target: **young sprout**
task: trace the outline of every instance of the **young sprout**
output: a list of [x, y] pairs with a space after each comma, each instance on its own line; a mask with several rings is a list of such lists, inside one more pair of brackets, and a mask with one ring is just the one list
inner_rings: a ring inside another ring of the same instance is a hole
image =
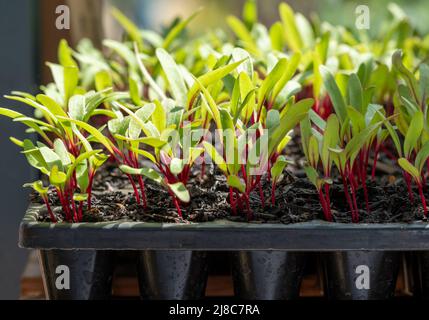
[[[90, 200], [91, 188], [95, 172], [102, 164], [106, 158], [101, 152], [101, 150], [93, 150], [81, 153], [77, 158], [67, 151], [66, 147], [60, 139], [55, 139], [53, 150], [39, 141], [36, 146], [29, 140], [20, 141], [14, 138], [11, 140], [21, 147], [30, 165], [37, 169], [49, 178], [50, 185], [55, 188], [67, 222], [81, 222], [83, 218], [83, 202], [87, 200], [87, 207], [90, 211]], [[42, 183], [36, 182], [25, 186], [30, 186], [40, 194], [46, 205], [52, 222], [57, 222], [49, 204], [48, 197], [48, 189], [43, 187]], [[78, 202], [79, 206], [77, 208], [75, 202]]]
[[427, 205], [423, 190], [424, 186], [424, 181], [422, 177], [423, 175], [423, 169], [425, 164], [429, 157], [429, 142], [426, 142], [417, 154], [415, 160], [414, 165], [410, 163], [408, 159], [403, 157], [398, 159], [398, 162], [402, 169], [408, 173], [414, 180], [417, 185], [424, 211], [424, 216], [427, 217], [428, 213]]
[[[391, 136], [395, 144], [400, 159], [403, 158], [409, 163], [413, 163], [413, 160], [417, 160], [417, 156], [420, 152], [427, 139], [428, 131], [427, 115], [428, 109], [429, 85], [429, 67], [426, 63], [421, 63], [418, 69], [419, 79], [408, 69], [404, 65], [402, 52], [398, 50], [392, 55], [392, 64], [394, 68], [404, 80], [405, 84], [398, 84], [397, 90], [398, 94], [395, 103], [395, 110], [398, 114], [396, 121], [396, 125], [403, 138], [403, 144], [402, 146], [396, 132], [391, 132]], [[404, 179], [407, 185], [410, 201], [414, 201], [413, 193], [411, 187], [411, 180], [414, 179], [418, 185], [425, 186], [426, 182], [425, 174], [422, 167], [419, 171], [421, 178], [421, 182], [417, 181], [415, 176], [402, 166], [408, 164], [402, 159], [399, 163], [403, 171]], [[427, 166], [429, 169], [429, 161], [426, 161]], [[422, 202], [425, 202], [423, 198], [421, 194]]]
[[[183, 122], [184, 108], [173, 107], [166, 112], [163, 105], [156, 100], [154, 103], [146, 105], [139, 109], [135, 113], [125, 106], [118, 103], [113, 104], [128, 114], [129, 120], [128, 128], [122, 127], [122, 131], [112, 132], [113, 125], [109, 126], [113, 135], [121, 147], [127, 149], [130, 158], [123, 156], [125, 163], [119, 168], [128, 175], [144, 176], [166, 187], [172, 197], [179, 215], [182, 216], [179, 201], [186, 203], [190, 201], [189, 193], [186, 188], [191, 169], [196, 160], [202, 154], [203, 149], [198, 147], [199, 140], [193, 143], [187, 144], [189, 138], [195, 135], [195, 124]], [[138, 157], [142, 156], [151, 162], [158, 171], [145, 167], [141, 168]], [[146, 149], [140, 148], [141, 144], [145, 145]], [[148, 147], [152, 152], [147, 151]]]

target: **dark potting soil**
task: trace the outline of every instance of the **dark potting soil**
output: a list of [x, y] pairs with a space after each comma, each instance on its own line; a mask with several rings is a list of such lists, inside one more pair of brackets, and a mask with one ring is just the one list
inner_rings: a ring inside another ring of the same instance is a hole
[[[118, 169], [112, 169], [106, 168], [97, 174], [94, 185], [94, 192], [91, 210], [84, 213], [84, 222], [118, 221], [165, 222], [181, 223], [213, 221], [217, 219], [226, 219], [238, 222], [261, 223], [280, 223], [287, 224], [311, 221], [315, 219], [323, 219], [323, 213], [316, 190], [308, 180], [286, 173], [284, 178], [276, 187], [276, 200], [275, 205], [271, 205], [271, 186], [267, 179], [262, 179], [262, 189], [266, 204], [262, 206], [259, 191], [255, 190], [250, 196], [251, 215], [248, 213], [243, 203], [239, 202], [237, 215], [233, 215], [229, 202], [229, 189], [223, 175], [213, 173], [201, 180], [198, 171], [189, 182], [188, 186], [192, 201], [188, 204], [181, 204], [184, 219], [180, 219], [169, 194], [164, 188], [150, 181], [145, 182], [146, 187], [147, 209], [137, 203], [128, 180]], [[359, 217], [359, 223], [391, 223], [398, 222], [407, 223], [423, 219], [423, 210], [416, 190], [414, 190], [414, 204], [409, 200], [406, 186], [399, 180], [395, 181], [386, 181], [368, 182], [368, 188], [370, 212], [366, 210], [364, 194], [362, 188], [357, 191], [357, 203], [360, 208]], [[331, 207], [335, 222], [346, 223], [352, 222], [350, 209], [345, 199], [342, 184], [335, 182], [330, 189]], [[50, 190], [50, 203], [55, 207], [54, 212], [61, 222], [65, 219], [55, 192]], [[46, 210], [42, 210], [39, 217], [39, 221], [50, 221]], [[38, 195], [32, 194], [32, 201], [42, 202]]]

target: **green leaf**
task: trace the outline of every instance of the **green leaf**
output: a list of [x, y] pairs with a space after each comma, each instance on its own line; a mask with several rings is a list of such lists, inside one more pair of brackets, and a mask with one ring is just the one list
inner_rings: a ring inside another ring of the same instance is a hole
[[82, 121], [84, 119], [86, 112], [86, 100], [85, 96], [81, 95], [75, 95], [70, 98], [68, 108], [69, 116], [73, 119]]
[[238, 176], [234, 175], [229, 175], [227, 179], [227, 182], [230, 187], [237, 189], [240, 193], [244, 193], [246, 189], [245, 185]]
[[418, 153], [415, 160], [415, 166], [418, 170], [420, 172], [424, 171], [423, 170], [423, 168], [427, 161], [429, 157], [429, 141], [423, 145], [421, 149]]
[[99, 130], [92, 126], [84, 122], [78, 120], [67, 118], [59, 117], [60, 120], [64, 122], [70, 122], [75, 124], [83, 129], [89, 133], [100, 143], [112, 154], [114, 154], [111, 141], [104, 136]]
[[424, 116], [422, 112], [421, 111], [417, 111], [412, 118], [407, 132], [404, 141], [404, 155], [407, 159], [408, 158], [410, 157], [414, 149], [416, 149], [418, 141], [423, 130], [424, 122]]
[[155, 108], [152, 114], [152, 121], [155, 126], [158, 130], [160, 132], [161, 132], [166, 128], [167, 122], [167, 116], [163, 106], [162, 105], [159, 101], [155, 100]]
[[201, 76], [196, 80], [194, 84], [191, 88], [188, 93], [188, 100], [187, 109], [189, 111], [190, 105], [195, 98], [201, 90], [201, 87], [207, 87], [212, 84], [222, 79], [233, 71], [244, 62], [242, 61], [235, 62], [208, 72]]
[[72, 164], [67, 170], [66, 181], [69, 181], [77, 167], [83, 162], [100, 153], [102, 151], [100, 150], [93, 150], [91, 151], [85, 152], [80, 154], [72, 163]]
[[54, 142], [54, 150], [61, 160], [63, 167], [65, 167], [71, 164], [71, 161], [69, 153], [63, 141], [59, 139], [56, 139]]
[[190, 202], [190, 196], [189, 192], [186, 188], [186, 186], [181, 182], [177, 182], [179, 183], [169, 184], [168, 185], [170, 189], [180, 201], [186, 203]]
[[151, 103], [145, 105], [137, 110], [132, 116], [130, 113], [131, 119], [129, 125], [128, 134], [130, 138], [135, 139], [139, 138], [141, 131], [146, 129], [145, 124], [151, 117], [156, 107], [155, 104]]
[[139, 83], [137, 77], [130, 76], [129, 79], [129, 89], [131, 98], [133, 103], [137, 105], [142, 105], [143, 103], [143, 102], [140, 97], [140, 88]]
[[421, 99], [422, 102], [425, 103], [424, 99], [428, 99], [429, 97], [429, 66], [426, 64], [421, 64], [419, 68], [419, 72], [420, 76], [419, 80]]
[[301, 60], [301, 55], [300, 53], [296, 53], [292, 55], [292, 56], [288, 61], [285, 69], [282, 76], [279, 81], [275, 84], [271, 97], [271, 101], [274, 102], [274, 101], [277, 97], [294, 75], [298, 67]]
[[162, 46], [164, 49], [169, 49], [174, 40], [178, 37], [187, 26], [201, 11], [201, 9], [191, 15], [191, 16], [175, 25], [169, 32], [165, 38], [165, 39]]
[[113, 7], [111, 11], [113, 16], [121, 25], [125, 30], [131, 39], [138, 44], [139, 48], [142, 49], [143, 47], [143, 41], [139, 28], [130, 20], [119, 10], [117, 8]]
[[157, 162], [154, 156], [150, 153], [144, 150], [139, 149], [135, 148], [130, 148], [131, 151], [138, 155], [141, 155], [151, 161], [152, 163], [157, 164]]
[[80, 193], [78, 194], [74, 194], [73, 196], [73, 200], [79, 202], [86, 201], [88, 198], [88, 194], [84, 194]]
[[268, 111], [267, 115], [266, 124], [266, 128], [270, 130], [271, 129], [273, 129], [277, 128], [280, 124], [280, 114], [278, 110], [275, 110], [271, 109], [273, 110]]
[[58, 56], [59, 62], [62, 66], [67, 67], [76, 67], [78, 66], [72, 56], [72, 51], [67, 42], [65, 39], [61, 39], [61, 40], [58, 47]]
[[158, 96], [163, 101], [167, 99], [167, 97], [163, 90], [161, 89], [155, 81], [147, 70], [142, 61], [140, 57], [140, 55], [138, 51], [137, 45], [136, 44], [134, 48], [135, 60], [136, 60], [141, 73], [148, 83], [151, 88]]
[[134, 142], [142, 143], [147, 145], [158, 149], [162, 147], [167, 144], [167, 141], [161, 139], [156, 137], [143, 137], [134, 139], [132, 138], [124, 137], [126, 136], [115, 135], [115, 138], [120, 140]]
[[247, 0], [244, 5], [243, 8], [243, 18], [244, 22], [249, 30], [251, 30], [254, 25], [258, 22], [258, 15], [257, 4], [256, 0]]
[[67, 180], [67, 178], [66, 174], [60, 171], [59, 172], [58, 166], [54, 165], [51, 170], [49, 177], [50, 183], [55, 186], [58, 187], [62, 188]]
[[330, 148], [336, 148], [339, 141], [339, 122], [337, 117], [335, 114], [331, 114], [328, 119], [325, 131], [323, 137], [321, 156], [322, 163], [324, 168], [325, 174], [329, 173], [332, 160], [330, 156]]
[[77, 165], [76, 170], [76, 178], [79, 189], [84, 193], [87, 189], [89, 185], [88, 165], [87, 161], [82, 161]]
[[313, 136], [310, 136], [308, 144], [308, 161], [311, 166], [316, 168], [318, 165], [320, 153], [319, 155], [319, 142], [316, 137], [312, 135]]
[[349, 79], [348, 86], [348, 90], [349, 104], [359, 111], [359, 112], [363, 113], [363, 91], [361, 83], [359, 77], [355, 74], [351, 74]]
[[284, 138], [287, 134], [290, 131], [304, 118], [314, 103], [314, 99], [303, 99], [289, 108], [285, 114], [281, 117], [280, 122], [280, 126], [270, 135], [268, 149], [268, 156], [271, 155], [278, 145]]
[[227, 175], [228, 173], [227, 165], [226, 164], [223, 158], [218, 152], [214, 146], [208, 142], [204, 141], [203, 144], [204, 147], [206, 151], [217, 167]]
[[144, 176], [158, 183], [162, 183], [163, 180], [160, 174], [156, 171], [150, 168], [134, 168], [124, 165], [120, 165], [119, 167], [121, 171], [127, 174], [134, 175], [139, 175]]
[[10, 141], [19, 147], [23, 148], [24, 144], [23, 141], [17, 139], [13, 137], [9, 137]]
[[402, 61], [403, 57], [403, 52], [400, 50], [396, 50], [398, 51], [395, 51], [392, 57], [392, 64], [397, 71], [401, 74], [407, 83], [407, 84], [413, 95], [413, 97], [417, 105], [421, 104], [420, 103], [419, 86], [418, 88], [417, 81], [412, 72], [407, 69], [404, 65]]
[[234, 32], [237, 37], [240, 41], [243, 47], [248, 51], [256, 56], [261, 56], [261, 54], [251, 34], [244, 23], [241, 22], [237, 17], [233, 16], [228, 16], [227, 18], [227, 22], [232, 31]]
[[29, 187], [33, 189], [37, 192], [43, 197], [46, 197], [48, 193], [48, 188], [43, 186], [43, 182], [41, 181], [37, 181], [32, 183], [27, 183], [22, 186], [25, 187]]
[[376, 134], [380, 127], [383, 122], [379, 122], [364, 129], [356, 135], [349, 141], [345, 147], [345, 154], [347, 159], [353, 164], [355, 160], [357, 155], [363, 146], [372, 140], [372, 136]]
[[285, 3], [281, 3], [279, 8], [281, 20], [282, 20], [284, 28], [284, 33], [286, 37], [288, 45], [293, 51], [298, 52], [303, 48], [303, 42], [300, 34], [298, 30], [296, 22], [294, 13], [290, 6]]
[[252, 59], [249, 53], [245, 50], [241, 48], [234, 48], [232, 51], [232, 62], [242, 63], [241, 64], [237, 66], [236, 70], [239, 74], [243, 72], [244, 72], [251, 78], [253, 78], [253, 73], [254, 71], [253, 66]]
[[330, 97], [336, 113], [339, 118], [341, 124], [343, 123], [347, 116], [346, 105], [344, 99], [338, 86], [333, 76], [329, 70], [324, 66], [320, 66], [320, 72], [322, 76], [324, 83], [326, 89]]
[[103, 70], [98, 72], [97, 72], [95, 76], [95, 87], [97, 91], [101, 91], [106, 89], [108, 88], [112, 88], [113, 86], [113, 80], [111, 75], [110, 72], [106, 71], [107, 70]]
[[274, 181], [278, 181], [277, 180], [283, 172], [288, 162], [284, 156], [279, 156], [274, 164], [271, 169], [271, 175]]
[[39, 148], [39, 150], [43, 158], [47, 165], [49, 170], [52, 170], [54, 166], [55, 167], [60, 168], [62, 169], [62, 165], [61, 158], [51, 149], [42, 143], [38, 142], [37, 144]]
[[273, 50], [282, 51], [284, 47], [284, 33], [283, 26], [281, 22], [277, 22], [272, 25], [272, 26], [269, 31], [270, 38], [271, 42], [271, 45]]
[[320, 190], [321, 186], [319, 175], [315, 168], [308, 166], [304, 168], [304, 170], [307, 176], [311, 183], [313, 183], [317, 189], [318, 190]]
[[23, 142], [23, 152], [29, 164], [33, 167], [41, 171], [46, 174], [48, 174], [50, 169], [47, 164], [42, 155], [40, 151], [30, 140], [26, 139]]
[[67, 116], [67, 114], [61, 106], [54, 100], [52, 98], [48, 96], [43, 94], [40, 94], [36, 96], [37, 100], [38, 101], [48, 109], [52, 114], [62, 116]]
[[400, 158], [398, 161], [398, 163], [401, 167], [404, 170], [408, 173], [418, 182], [420, 182], [420, 174], [417, 168], [412, 165], [406, 158]]
[[218, 107], [216, 103], [210, 93], [202, 84], [199, 80], [195, 78], [195, 82], [199, 88], [201, 90], [206, 101], [207, 106], [208, 106], [207, 110], [210, 114], [214, 120], [218, 130], [222, 131], [222, 124], [220, 112]]
[[204, 151], [204, 148], [195, 147], [191, 147], [189, 152], [188, 163], [191, 167], [195, 161], [199, 158]]
[[77, 67], [69, 66], [65, 67], [57, 64], [47, 63], [47, 64], [51, 70], [55, 83], [63, 99], [63, 104], [65, 107], [68, 103], [69, 98], [73, 95], [77, 87], [79, 79], [79, 70]]
[[272, 70], [263, 81], [261, 86], [258, 91], [258, 110], [263, 104], [269, 97], [268, 97], [271, 91], [276, 85], [280, 80], [286, 72], [287, 67], [288, 63], [287, 59], [280, 59]]
[[173, 158], [170, 163], [170, 170], [174, 175], [178, 175], [179, 174], [183, 171], [184, 167], [185, 164], [183, 160], [178, 158]]
[[400, 140], [398, 135], [395, 129], [390, 122], [390, 120], [385, 118], [385, 117], [380, 111], [376, 111], [383, 120], [383, 123], [386, 128], [387, 129], [392, 140], [398, 153], [399, 157], [402, 157], [402, 148]]
[[159, 48], [155, 51], [158, 58], [166, 76], [172, 92], [172, 94], [175, 99], [180, 106], [186, 106], [187, 100], [187, 91], [184, 79], [180, 70], [173, 58], [163, 49]]

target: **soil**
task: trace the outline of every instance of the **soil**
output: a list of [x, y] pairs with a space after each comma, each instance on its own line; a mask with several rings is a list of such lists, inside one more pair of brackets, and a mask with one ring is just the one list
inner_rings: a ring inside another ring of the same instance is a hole
[[[117, 168], [113, 169], [106, 167], [99, 171], [96, 177], [94, 185], [94, 193], [91, 211], [84, 212], [84, 222], [117, 221], [172, 222], [185, 223], [213, 221], [219, 219], [226, 219], [238, 222], [261, 223], [280, 223], [287, 224], [311, 221], [315, 219], [324, 219], [318, 196], [314, 186], [307, 180], [302, 178], [302, 171], [298, 168], [294, 169], [294, 174], [286, 173], [284, 178], [276, 187], [276, 203], [273, 207], [270, 202], [271, 196], [271, 186], [267, 179], [263, 179], [262, 184], [266, 206], [261, 205], [259, 192], [255, 191], [250, 195], [251, 214], [250, 216], [244, 206], [233, 216], [228, 200], [228, 188], [225, 177], [218, 173], [210, 172], [202, 181], [199, 172], [195, 172], [194, 177], [189, 181], [188, 186], [192, 200], [190, 204], [182, 204], [183, 220], [179, 217], [168, 192], [160, 186], [149, 181], [145, 181], [148, 206], [145, 210], [142, 205], [137, 204], [128, 180]], [[416, 189], [414, 204], [410, 202], [406, 187], [401, 180], [396, 180], [392, 177], [384, 181], [368, 182], [368, 192], [370, 196], [370, 213], [366, 211], [363, 191], [358, 189], [357, 198], [357, 203], [361, 205], [360, 216], [360, 223], [389, 223], [398, 222], [407, 223], [423, 219], [423, 211]], [[333, 183], [330, 193], [334, 222], [351, 223], [351, 213], [345, 200], [343, 186], [338, 182]], [[50, 190], [50, 203], [55, 207], [54, 212], [60, 221], [65, 220], [55, 192]], [[39, 216], [39, 221], [50, 221], [46, 209]], [[42, 202], [38, 195], [32, 194], [32, 201]]]

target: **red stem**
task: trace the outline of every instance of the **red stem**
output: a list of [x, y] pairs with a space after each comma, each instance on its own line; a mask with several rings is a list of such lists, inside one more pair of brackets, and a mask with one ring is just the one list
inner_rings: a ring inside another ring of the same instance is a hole
[[374, 159], [371, 175], [371, 177], [373, 181], [375, 180], [376, 166], [378, 159], [379, 151], [380, 147], [378, 145], [375, 150]]
[[231, 186], [229, 189], [230, 204], [232, 208], [233, 215], [236, 215], [237, 214], [236, 203], [235, 198], [234, 200], [233, 189]]
[[80, 201], [79, 205], [78, 214], [78, 221], [81, 222], [82, 222], [83, 218], [83, 201]]
[[142, 177], [140, 176], [138, 176], [138, 181], [142, 196], [144, 209], [147, 209], [147, 200], [145, 190], [145, 185]]
[[318, 189], [319, 197], [321, 203], [325, 218], [327, 221], [332, 222], [332, 215], [330, 211], [330, 208], [328, 208], [325, 198], [323, 194], [322, 188]]
[[428, 213], [426, 201], [423, 191], [422, 183], [421, 182], [417, 182], [419, 192], [423, 207], [424, 211], [424, 215], [426, 218]]
[[92, 210], [91, 209], [92, 203], [91, 205], [92, 195], [92, 190], [93, 180], [95, 175], [95, 171], [93, 170], [91, 170], [89, 177], [89, 183], [86, 191], [88, 195], [87, 204], [88, 211]]
[[178, 201], [176, 197], [173, 192], [169, 189], [168, 190], [168, 191], [171, 197], [172, 197], [173, 203], [175, 207], [180, 218], [183, 218], [181, 209]]
[[137, 203], [140, 204], [141, 204], [141, 202], [138, 190], [137, 189], [136, 185], [131, 175], [127, 174], [127, 176], [133, 188]]
[[265, 208], [265, 199], [262, 188], [261, 182], [259, 180], [258, 184], [259, 188], [259, 194], [261, 202], [262, 208]]
[[276, 183], [274, 180], [272, 184], [271, 197], [271, 202], [274, 207], [275, 204], [275, 200], [277, 199], [275, 199]]
[[409, 174], [407, 172], [403, 171], [404, 180], [405, 180], [407, 187], [410, 201], [412, 202], [410, 203], [414, 203], [414, 198], [413, 193], [411, 187], [411, 178]]
[[50, 206], [49, 201], [47, 197], [42, 197], [45, 204], [47, 208], [50, 218], [53, 223], [57, 223], [57, 220], [54, 215]]

